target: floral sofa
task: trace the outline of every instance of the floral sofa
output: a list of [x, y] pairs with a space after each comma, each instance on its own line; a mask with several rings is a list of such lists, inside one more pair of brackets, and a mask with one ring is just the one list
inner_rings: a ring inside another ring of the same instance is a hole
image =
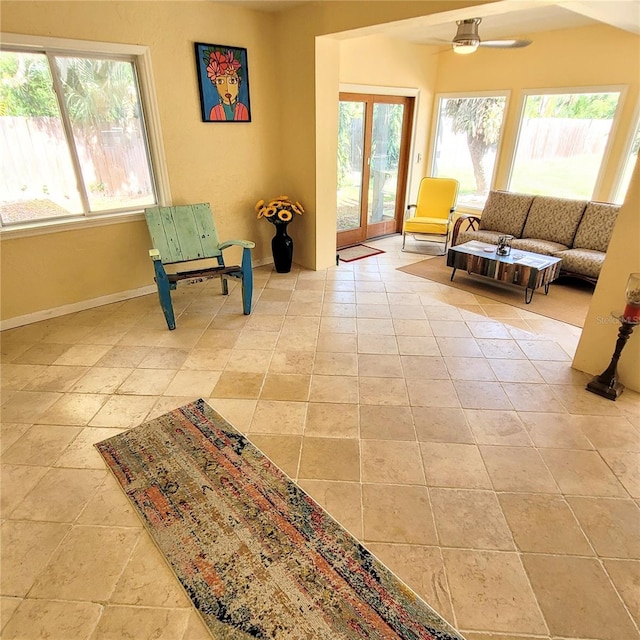
[[613, 204], [498, 191], [491, 191], [480, 217], [463, 214], [455, 221], [452, 237], [452, 245], [460, 244], [473, 240], [494, 244], [498, 244], [498, 237], [502, 235], [514, 235], [513, 248], [562, 258], [561, 274], [582, 278], [593, 283], [597, 281], [620, 207]]

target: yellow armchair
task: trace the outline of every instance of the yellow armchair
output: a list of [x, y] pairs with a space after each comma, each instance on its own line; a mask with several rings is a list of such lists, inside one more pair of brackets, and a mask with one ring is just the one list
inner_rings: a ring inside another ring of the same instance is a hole
[[[446, 254], [452, 225], [453, 215], [455, 211], [459, 185], [457, 179], [424, 177], [421, 181], [418, 193], [417, 203], [408, 205], [403, 225], [403, 239], [402, 250], [405, 251], [406, 235], [411, 234], [415, 240], [426, 240], [432, 242], [444, 243], [443, 254]], [[430, 239], [423, 236], [429, 236], [437, 239]]]

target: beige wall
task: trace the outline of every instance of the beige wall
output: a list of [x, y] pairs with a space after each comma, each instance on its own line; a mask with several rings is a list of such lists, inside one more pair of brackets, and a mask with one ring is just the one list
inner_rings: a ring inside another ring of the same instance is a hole
[[[614, 350], [620, 325], [610, 314], [621, 315], [624, 309], [626, 284], [630, 273], [640, 272], [640, 163], [636, 163], [635, 169], [626, 199], [621, 209], [607, 253], [607, 258], [603, 267], [583, 329], [573, 363], [575, 368], [593, 375], [602, 373], [608, 366]], [[630, 389], [640, 392], [640, 327], [637, 327], [624, 348], [618, 367], [620, 381]]]
[[[277, 59], [269, 37], [275, 26], [274, 14], [244, 10], [230, 5], [201, 2], [2, 2], [0, 27], [3, 32], [147, 45], [150, 49], [173, 204], [207, 201], [212, 205], [221, 239], [244, 238], [256, 241], [255, 259], [270, 257], [271, 224], [256, 220], [253, 206], [259, 198], [277, 196], [283, 187], [280, 138], [281, 115], [277, 89], [279, 81]], [[2, 320], [134, 289], [153, 283], [153, 269], [147, 253], [150, 245], [144, 221], [2, 241], [1, 260]], [[249, 124], [224, 124], [202, 123], [195, 66], [194, 41], [247, 47], [253, 122]], [[230, 249], [228, 261], [235, 262], [240, 256]], [[31, 287], [22, 287], [26, 273]]]

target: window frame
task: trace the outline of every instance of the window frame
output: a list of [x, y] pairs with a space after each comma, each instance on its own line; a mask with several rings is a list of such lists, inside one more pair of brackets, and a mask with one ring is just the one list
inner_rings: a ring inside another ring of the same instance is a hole
[[[111, 43], [5, 33], [0, 33], [0, 49], [10, 51], [21, 51], [29, 53], [42, 53], [48, 57], [52, 55], [99, 57], [132, 61], [137, 80], [146, 138], [150, 170], [158, 205], [165, 206], [171, 202], [169, 179], [160, 123], [160, 115], [154, 86], [150, 47], [130, 44]], [[142, 220], [143, 216], [143, 208], [125, 208], [116, 211], [83, 213], [62, 218], [5, 225], [0, 220], [0, 235], [4, 238], [22, 237]]]
[[[436, 162], [437, 143], [439, 130], [440, 103], [441, 99], [457, 99], [491, 97], [505, 98], [504, 111], [500, 134], [496, 150], [495, 161], [489, 183], [489, 190], [494, 190], [499, 167], [505, 146], [505, 134], [508, 124], [509, 107], [512, 91], [508, 89], [497, 90], [451, 92], [437, 93], [434, 97], [430, 145], [429, 150], [428, 176], [436, 177], [434, 173]], [[481, 212], [483, 207], [457, 203], [456, 211]]]
[[[629, 135], [627, 136], [623, 151], [614, 182], [611, 195], [611, 202], [614, 202], [619, 193], [622, 186], [622, 182], [626, 172], [631, 156], [631, 151], [635, 138], [635, 134], [640, 128], [640, 102], [637, 102], [629, 131]], [[629, 184], [627, 184], [627, 190], [621, 203], [623, 204], [628, 192]], [[636, 158], [636, 165], [640, 160], [640, 150]]]
[[[619, 97], [606, 144], [603, 153], [600, 165], [589, 200], [597, 199], [596, 195], [600, 192], [611, 154], [612, 149], [621, 117], [627, 92], [627, 85], [598, 85], [594, 86], [552, 87], [523, 89], [519, 92], [517, 114], [517, 130], [509, 155], [505, 189], [510, 190], [516, 159], [517, 151], [521, 136], [524, 113], [524, 107], [528, 96], [597, 93], [619, 93]], [[609, 197], [614, 197], [612, 192]]]

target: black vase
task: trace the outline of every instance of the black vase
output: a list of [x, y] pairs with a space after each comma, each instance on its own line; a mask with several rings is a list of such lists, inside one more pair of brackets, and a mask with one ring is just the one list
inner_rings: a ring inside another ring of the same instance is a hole
[[271, 242], [274, 265], [277, 273], [288, 273], [291, 269], [293, 253], [293, 240], [287, 233], [287, 223], [275, 224], [276, 232]]

